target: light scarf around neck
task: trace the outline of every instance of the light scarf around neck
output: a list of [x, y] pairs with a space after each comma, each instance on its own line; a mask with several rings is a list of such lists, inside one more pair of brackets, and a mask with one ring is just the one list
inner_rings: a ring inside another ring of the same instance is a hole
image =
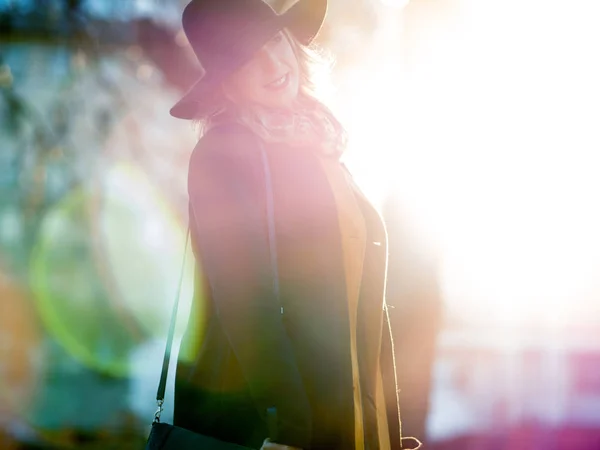
[[343, 153], [347, 144], [346, 132], [334, 115], [324, 104], [313, 98], [305, 98], [297, 102], [293, 109], [280, 109], [276, 110], [256, 105], [238, 108], [236, 115], [224, 114], [214, 117], [211, 123], [211, 128], [223, 122], [234, 120], [247, 127], [267, 143], [278, 143], [295, 147], [307, 148], [321, 153], [325, 156], [339, 158]]

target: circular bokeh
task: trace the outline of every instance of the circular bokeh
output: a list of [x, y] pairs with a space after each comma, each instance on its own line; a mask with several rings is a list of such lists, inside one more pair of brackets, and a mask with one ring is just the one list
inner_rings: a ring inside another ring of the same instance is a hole
[[89, 206], [93, 199], [93, 194], [85, 189], [78, 189], [71, 193], [48, 213], [41, 225], [36, 246], [33, 251], [30, 267], [30, 281], [39, 315], [51, 336], [74, 358], [90, 368], [116, 376], [126, 376], [129, 354], [139, 341], [110, 304], [106, 290], [98, 273], [92, 250], [89, 228]]
[[[96, 260], [105, 285], [111, 292], [110, 298], [114, 308], [126, 312], [147, 338], [152, 339], [166, 337], [173, 304], [178, 291], [180, 296], [180, 316], [188, 317], [193, 290], [194, 258], [188, 241], [186, 250], [186, 228], [176, 211], [141, 169], [129, 163], [121, 162], [108, 169], [101, 184], [98, 198], [92, 209], [92, 228]], [[187, 320], [179, 320], [177, 330], [179, 336], [186, 325]]]

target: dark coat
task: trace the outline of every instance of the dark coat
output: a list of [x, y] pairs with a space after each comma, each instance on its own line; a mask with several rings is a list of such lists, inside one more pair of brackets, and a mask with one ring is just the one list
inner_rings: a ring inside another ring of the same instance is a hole
[[[175, 392], [174, 424], [202, 433], [258, 449], [267, 434], [266, 408], [277, 407], [279, 442], [307, 449], [354, 449], [354, 412], [348, 305], [340, 231], [333, 193], [316, 154], [307, 150], [266, 146], [272, 177], [280, 290], [280, 300], [275, 297], [268, 239], [265, 177], [258, 138], [239, 126], [230, 125], [212, 130], [200, 140], [190, 159], [189, 182], [191, 238], [201, 280], [195, 296], [196, 310], [205, 325], [201, 337], [189, 329], [184, 340], [184, 346], [197, 339], [201, 344], [193, 362], [178, 362]], [[386, 232], [379, 215], [359, 191], [355, 189], [367, 227], [367, 242], [358, 311], [357, 340], [367, 445], [368, 450], [376, 450], [375, 385], [377, 361], [381, 357], [393, 448], [400, 448], [396, 389], [389, 330], [384, 302], [387, 255]]]

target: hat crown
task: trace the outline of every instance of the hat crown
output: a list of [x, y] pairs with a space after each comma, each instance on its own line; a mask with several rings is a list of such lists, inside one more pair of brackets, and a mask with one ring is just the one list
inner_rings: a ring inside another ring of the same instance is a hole
[[235, 61], [240, 52], [244, 52], [245, 42], [260, 30], [262, 26], [281, 17], [264, 0], [193, 0], [185, 7], [182, 17], [182, 23], [185, 34], [200, 63], [205, 71], [209, 72], [226, 68], [230, 60]]

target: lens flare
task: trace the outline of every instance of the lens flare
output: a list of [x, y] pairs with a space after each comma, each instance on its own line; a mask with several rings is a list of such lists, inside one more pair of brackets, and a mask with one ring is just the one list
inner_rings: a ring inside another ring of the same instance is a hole
[[88, 211], [94, 195], [82, 188], [74, 191], [52, 209], [41, 224], [38, 240], [32, 254], [30, 269], [30, 282], [38, 312], [50, 335], [74, 358], [88, 367], [117, 376], [126, 376], [128, 354], [136, 344], [131, 329], [126, 326], [109, 304], [106, 291], [98, 274], [89, 240]]
[[[111, 286], [111, 299], [115, 306], [125, 311], [141, 328], [147, 337], [162, 338], [166, 336], [173, 303], [179, 287], [180, 276], [183, 270], [180, 297], [180, 317], [188, 317], [193, 288], [194, 260], [189, 243], [185, 263], [183, 262], [186, 231], [177, 213], [143, 171], [132, 164], [121, 162], [108, 169], [101, 184], [99, 198], [93, 209], [92, 223], [97, 262], [105, 278], [105, 285]], [[181, 334], [186, 325], [186, 320], [180, 320], [176, 332]]]

